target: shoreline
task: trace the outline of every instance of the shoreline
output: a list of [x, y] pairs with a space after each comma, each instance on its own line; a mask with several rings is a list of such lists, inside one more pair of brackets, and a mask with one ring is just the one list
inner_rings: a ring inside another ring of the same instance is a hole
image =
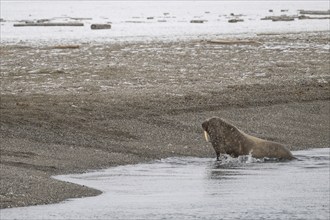
[[99, 169], [128, 164], [134, 164], [167, 157], [180, 156], [214, 157], [213, 148], [203, 140], [201, 122], [214, 115], [225, 118], [249, 134], [283, 143], [291, 150], [326, 147], [330, 146], [329, 130], [330, 120], [328, 116], [330, 108], [328, 50], [329, 32], [310, 33], [271, 35], [253, 37], [262, 45], [215, 45], [199, 40], [163, 42], [134, 42], [97, 44], [93, 43], [80, 45], [79, 49], [48, 49], [44, 46], [19, 48], [8, 45], [1, 46], [1, 113], [0, 208], [56, 203], [69, 198], [97, 195], [99, 191], [54, 180], [50, 176], [71, 173], [80, 173], [92, 169]]
[[273, 31], [265, 32], [249, 32], [214, 34], [207, 34], [209, 33], [200, 34], [180, 35], [180, 34], [172, 36], [150, 36], [146, 35], [136, 36], [114, 37], [110, 39], [101, 38], [99, 39], [72, 39], [68, 40], [64, 39], [57, 39], [47, 40], [43, 39], [33, 40], [29, 39], [23, 40], [18, 40], [12, 41], [4, 39], [3, 38], [1, 42], [3, 46], [16, 46], [18, 45], [24, 47], [40, 47], [49, 46], [70, 45], [103, 44], [107, 45], [112, 44], [144, 44], [161, 42], [164, 43], [187, 42], [196, 41], [206, 41], [216, 39], [252, 39], [261, 37], [265, 36], [298, 35], [307, 35], [320, 33], [321, 34], [329, 34], [330, 32], [329, 30], [318, 30], [314, 31], [283, 31], [271, 32]]

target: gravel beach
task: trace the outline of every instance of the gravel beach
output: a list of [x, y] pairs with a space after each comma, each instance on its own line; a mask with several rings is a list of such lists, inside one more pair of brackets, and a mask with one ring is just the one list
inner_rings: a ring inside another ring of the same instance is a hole
[[1, 81], [0, 184], [0, 208], [54, 203], [70, 198], [98, 195], [100, 191], [51, 179], [53, 175], [84, 172], [119, 165], [139, 163], [162, 158], [177, 156], [215, 157], [212, 146], [203, 139], [201, 123], [209, 117], [216, 116], [224, 118], [249, 134], [285, 144], [290, 150], [330, 147], [330, 118], [329, 87], [330, 75], [329, 32], [302, 33], [258, 35], [233, 44], [221, 44], [198, 39], [194, 40], [105, 43], [80, 42], [77, 47], [64, 47], [60, 45], [30, 45], [22, 43], [17, 45], [1, 45]]

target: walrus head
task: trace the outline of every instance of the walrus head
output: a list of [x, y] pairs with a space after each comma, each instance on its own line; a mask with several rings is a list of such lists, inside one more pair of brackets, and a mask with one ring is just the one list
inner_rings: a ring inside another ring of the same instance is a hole
[[203, 128], [206, 141], [210, 141], [211, 142], [217, 138], [224, 139], [220, 137], [224, 137], [226, 133], [236, 130], [236, 128], [228, 123], [224, 120], [218, 117], [213, 117], [202, 123], [202, 128]]
[[202, 123], [202, 127], [204, 131], [204, 134], [206, 141], [211, 142], [212, 145], [216, 153], [217, 157], [217, 159], [219, 159], [220, 153], [225, 153], [226, 140], [227, 142], [229, 137], [231, 136], [227, 134], [237, 131], [237, 128], [228, 123], [224, 120], [218, 117], [213, 117], [209, 119]]

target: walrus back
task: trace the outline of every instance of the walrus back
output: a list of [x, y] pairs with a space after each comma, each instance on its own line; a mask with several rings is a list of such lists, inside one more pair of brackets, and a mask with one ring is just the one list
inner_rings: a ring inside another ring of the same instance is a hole
[[260, 138], [249, 135], [241, 131], [244, 136], [249, 140], [252, 146], [251, 147], [251, 153], [253, 157], [260, 158], [268, 157], [269, 158], [275, 158], [291, 160], [295, 158], [289, 150], [283, 145], [279, 143], [272, 141], [265, 140]]
[[271, 141], [264, 140], [258, 144], [253, 148], [253, 152], [252, 155], [256, 157], [265, 157], [272, 158], [287, 159], [289, 160], [294, 159], [294, 158], [291, 152], [283, 145], [279, 143]]

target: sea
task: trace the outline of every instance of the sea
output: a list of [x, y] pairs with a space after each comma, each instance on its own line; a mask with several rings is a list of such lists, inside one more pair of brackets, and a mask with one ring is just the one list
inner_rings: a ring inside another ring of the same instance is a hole
[[[159, 0], [139, 1], [96, 1], [32, 0], [19, 1], [9, 0], [1, 0], [1, 44], [28, 43], [64, 43], [99, 42], [138, 41], [163, 40], [206, 39], [218, 37], [233, 37], [252, 36], [265, 33], [280, 33], [326, 31], [330, 30], [329, 19], [306, 19], [300, 20], [296, 18], [292, 21], [282, 21], [260, 20], [268, 16], [278, 16], [282, 15], [299, 16], [301, 10], [326, 10], [330, 8], [329, 1], [285, 1], [281, 0], [277, 1], [263, 0], [255, 1], [251, 0], [190, 1], [163, 1]], [[75, 22], [82, 23], [84, 26], [54, 27], [15, 27], [14, 24], [20, 24], [29, 22]], [[91, 30], [91, 24], [111, 24], [111, 29]], [[240, 19], [240, 22], [230, 23], [230, 19]], [[198, 20], [200, 23], [191, 23]]]

